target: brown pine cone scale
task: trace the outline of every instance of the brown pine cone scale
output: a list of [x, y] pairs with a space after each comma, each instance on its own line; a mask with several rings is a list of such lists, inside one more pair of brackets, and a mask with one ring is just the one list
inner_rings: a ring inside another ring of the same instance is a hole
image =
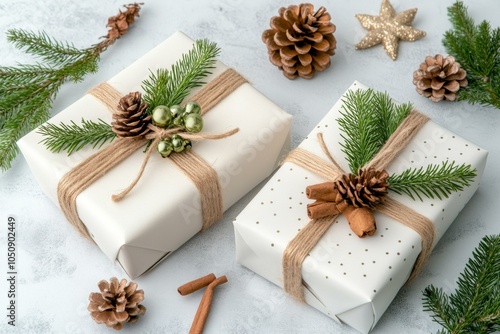
[[146, 110], [148, 106], [147, 104], [141, 102], [141, 94], [138, 92], [131, 92], [120, 99], [117, 109], [113, 114], [112, 128], [115, 133], [120, 137], [135, 138], [141, 138], [149, 132], [148, 124], [151, 122], [151, 116], [146, 114]]
[[293, 79], [299, 76], [305, 78], [312, 78], [316, 71], [322, 71], [330, 66], [330, 56], [335, 54], [336, 41], [333, 35], [336, 28], [334, 24], [330, 22], [331, 18], [325, 8], [321, 7], [315, 12], [312, 4], [301, 4], [298, 6], [292, 5], [287, 8], [283, 7], [279, 9], [279, 16], [272, 17], [270, 23], [271, 28], [264, 31], [262, 35], [263, 42], [267, 45], [270, 61], [282, 70], [284, 75], [289, 79]]
[[116, 277], [112, 277], [109, 282], [105, 280], [101, 280], [98, 284], [100, 291], [91, 293], [89, 297], [90, 302], [87, 309], [90, 313], [92, 318], [99, 324], [104, 324], [117, 330], [122, 329], [125, 323], [135, 323], [138, 319], [140, 315], [144, 315], [146, 311], [145, 306], [138, 304], [144, 300], [144, 294], [143, 290], [137, 290], [137, 284], [133, 282], [127, 284], [127, 280], [123, 279], [120, 282]]
[[363, 207], [372, 207], [376, 206], [382, 202], [388, 191], [389, 183], [387, 182], [388, 174], [385, 170], [379, 171], [372, 168], [364, 170], [359, 169], [357, 175], [353, 174], [345, 174], [335, 182], [335, 187], [339, 192], [335, 201], [338, 204], [344, 201], [348, 204], [358, 208]]
[[416, 86], [416, 89], [418, 93], [430, 99], [434, 102], [438, 102], [442, 100], [455, 101], [458, 95], [458, 91], [462, 88], [467, 86], [466, 72], [455, 59], [453, 56], [444, 57], [438, 54], [433, 57], [428, 55], [425, 60], [413, 74], [414, 79], [413, 82]]

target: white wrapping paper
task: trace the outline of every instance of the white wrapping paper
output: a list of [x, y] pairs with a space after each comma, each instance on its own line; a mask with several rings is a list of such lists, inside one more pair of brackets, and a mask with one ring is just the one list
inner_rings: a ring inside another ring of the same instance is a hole
[[[162, 159], [159, 154], [153, 154], [140, 181], [132, 191], [120, 202], [112, 202], [111, 195], [120, 192], [134, 179], [144, 158], [143, 150], [138, 150], [80, 194], [77, 200], [78, 214], [97, 244], [110, 259], [117, 260], [131, 278], [137, 277], [155, 265], [201, 230], [202, 223], [198, 191], [193, 183], [167, 159]], [[217, 172], [222, 190], [224, 211], [270, 174], [289, 148], [291, 117], [246, 82], [204, 115], [204, 133], [221, 133], [238, 127], [240, 131], [234, 135], [220, 140], [207, 140], [194, 143], [193, 150], [213, 167]], [[66, 153], [51, 153], [40, 142], [43, 138], [35, 129], [17, 143], [44, 192], [58, 205], [56, 191], [58, 183], [64, 174], [96, 151], [89, 147], [68, 157]], [[107, 82], [124, 95], [132, 91], [140, 91], [142, 81], [159, 68], [168, 68], [193, 47], [193, 41], [179, 31]], [[92, 96], [86, 95], [50, 120], [54, 124], [75, 122], [79, 124], [82, 119], [111, 121], [111, 113]], [[205, 80], [209, 82], [228, 67], [218, 61], [212, 75]]]
[[[330, 228], [304, 261], [302, 272], [306, 293], [306, 302], [337, 321], [343, 322], [366, 334], [373, 328], [408, 277], [421, 248], [420, 236], [409, 228], [379, 213], [375, 213], [378, 230], [374, 236], [360, 239], [351, 231], [345, 218], [341, 216]], [[309, 222], [305, 206], [311, 202], [304, 194], [306, 186], [327, 181], [306, 170], [286, 161], [258, 194], [238, 216], [234, 222], [236, 241], [237, 261], [282, 288], [282, 255], [285, 248], [299, 230]], [[389, 173], [400, 172], [410, 167], [426, 166], [431, 163], [438, 164], [446, 160], [469, 164], [478, 171], [474, 183], [463, 191], [454, 193], [446, 200], [428, 199], [414, 201], [409, 197], [390, 193], [394, 198], [430, 219], [436, 226], [436, 243], [477, 189], [485, 166], [487, 152], [434, 123], [429, 121], [387, 169]], [[325, 117], [299, 146], [329, 161], [318, 145], [316, 134], [321, 131], [332, 155], [344, 170], [348, 171], [348, 165], [338, 143], [343, 142], [336, 120], [343, 101], [339, 100]], [[350, 89], [366, 89], [365, 85], [355, 82]]]

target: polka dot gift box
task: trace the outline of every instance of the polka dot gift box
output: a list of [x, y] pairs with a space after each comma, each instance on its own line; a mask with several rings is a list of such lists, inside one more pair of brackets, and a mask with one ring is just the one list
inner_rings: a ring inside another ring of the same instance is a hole
[[[314, 307], [335, 320], [349, 325], [366, 334], [374, 327], [401, 287], [410, 278], [418, 274], [431, 250], [478, 188], [487, 158], [487, 152], [433, 122], [418, 112], [411, 112], [369, 164], [383, 165], [386, 172], [366, 172], [367, 180], [358, 180], [351, 176], [336, 183], [328, 177], [342, 171], [349, 173], [350, 167], [347, 159], [343, 132], [339, 121], [346, 110], [346, 97], [349, 93], [369, 88], [356, 81], [318, 125], [291, 154], [264, 187], [234, 221], [237, 262], [245, 266], [284, 289], [288, 293]], [[406, 170], [425, 171], [428, 165], [459, 169], [466, 166], [473, 175], [466, 185], [446, 195], [435, 196], [436, 188], [425, 190], [434, 194], [433, 198], [412, 193], [414, 199], [406, 193], [391, 191], [391, 177]], [[381, 204], [363, 206], [360, 202], [367, 198], [370, 203], [374, 192], [386, 192], [387, 184], [389, 190]], [[340, 203], [354, 203], [348, 213]], [[358, 226], [359, 221], [373, 223], [368, 226]], [[310, 219], [317, 212], [323, 213], [318, 218]]]

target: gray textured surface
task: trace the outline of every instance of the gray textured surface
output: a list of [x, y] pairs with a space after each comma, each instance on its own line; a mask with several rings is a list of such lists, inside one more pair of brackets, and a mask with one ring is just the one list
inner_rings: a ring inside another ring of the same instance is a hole
[[[436, 247], [428, 265], [420, 277], [401, 290], [372, 333], [433, 333], [439, 328], [422, 309], [421, 292], [429, 283], [441, 286], [448, 292], [455, 288], [455, 281], [471, 253], [483, 235], [500, 232], [497, 218], [500, 214], [497, 193], [500, 183], [496, 173], [500, 165], [500, 110], [461, 103], [433, 103], [417, 95], [412, 84], [412, 73], [426, 56], [445, 52], [441, 44], [442, 33], [450, 26], [446, 16], [446, 8], [453, 1], [391, 1], [398, 12], [413, 7], [420, 8], [413, 25], [429, 34], [415, 43], [401, 42], [398, 60], [393, 63], [380, 46], [363, 51], [354, 51], [354, 45], [366, 34], [353, 15], [357, 13], [378, 14], [380, 1], [321, 1], [314, 4], [327, 6], [336, 25], [338, 45], [331, 68], [310, 81], [302, 80], [289, 81], [269, 62], [260, 35], [280, 6], [289, 5], [287, 1], [199, 0], [173, 1], [149, 0], [144, 7], [140, 20], [132, 30], [103, 56], [99, 73], [76, 85], [64, 85], [53, 105], [54, 115], [84, 94], [88, 89], [112, 76], [177, 30], [182, 30], [193, 38], [208, 38], [217, 42], [222, 49], [221, 60], [241, 72], [262, 92], [294, 116], [292, 140], [294, 147], [309, 132], [353, 81], [358, 80], [379, 90], [387, 91], [398, 101], [412, 101], [416, 107], [439, 123], [490, 152], [482, 186]], [[56, 208], [41, 192], [23, 158], [19, 156], [11, 170], [0, 175], [0, 255], [0, 268], [6, 268], [6, 221], [9, 214], [18, 218], [18, 316], [16, 329], [6, 325], [6, 316], [1, 314], [0, 333], [108, 333], [113, 331], [93, 323], [86, 310], [88, 293], [97, 289], [96, 284], [100, 279], [124, 275], [93, 244], [79, 237]], [[275, 286], [235, 263], [232, 221], [259, 189], [255, 189], [225, 213], [224, 219], [206, 233], [196, 236], [153, 271], [136, 281], [145, 290], [147, 313], [138, 323], [121, 331], [125, 333], [187, 333], [202, 293], [180, 297], [175, 290], [180, 284], [211, 272], [228, 275], [229, 283], [219, 288], [206, 329], [206, 333], [357, 333], [351, 328], [338, 324], [310, 307], [296, 303]], [[118, 1], [2, 1], [0, 5], [0, 59], [3, 66], [32, 60], [6, 42], [4, 32], [11, 28], [42, 30], [61, 40], [71, 41], [82, 47], [95, 43], [98, 37], [105, 34], [104, 24], [122, 3]], [[500, 25], [500, 3], [492, 0], [469, 1], [470, 13], [478, 19], [489, 19], [494, 27]], [[0, 279], [0, 308], [5, 310], [7, 285], [5, 279]]]

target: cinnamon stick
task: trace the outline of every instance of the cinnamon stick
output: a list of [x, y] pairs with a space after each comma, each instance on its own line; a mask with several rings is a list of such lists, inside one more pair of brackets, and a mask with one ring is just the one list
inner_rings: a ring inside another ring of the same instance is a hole
[[335, 202], [337, 195], [338, 191], [335, 187], [335, 182], [325, 182], [323, 183], [317, 184], [306, 187], [306, 194], [307, 198], [319, 200], [324, 201], [330, 201]]
[[207, 286], [211, 283], [216, 279], [216, 276], [212, 273], [202, 277], [194, 280], [187, 283], [183, 285], [178, 288], [178, 292], [183, 296], [194, 292], [202, 288]]
[[363, 238], [367, 236], [371, 236], [375, 234], [376, 230], [376, 225], [375, 218], [372, 212], [369, 208], [365, 207], [357, 208], [351, 205], [338, 205], [337, 207], [344, 215], [348, 221], [351, 229], [358, 237]]
[[311, 219], [317, 219], [338, 214], [340, 213], [340, 211], [337, 207], [336, 203], [332, 202], [317, 200], [313, 203], [311, 203], [307, 205], [307, 209], [308, 217]]
[[209, 284], [201, 300], [197, 311], [190, 329], [189, 334], [202, 334], [210, 309], [213, 298], [213, 295], [215, 287], [228, 281], [225, 275], [215, 279]]

